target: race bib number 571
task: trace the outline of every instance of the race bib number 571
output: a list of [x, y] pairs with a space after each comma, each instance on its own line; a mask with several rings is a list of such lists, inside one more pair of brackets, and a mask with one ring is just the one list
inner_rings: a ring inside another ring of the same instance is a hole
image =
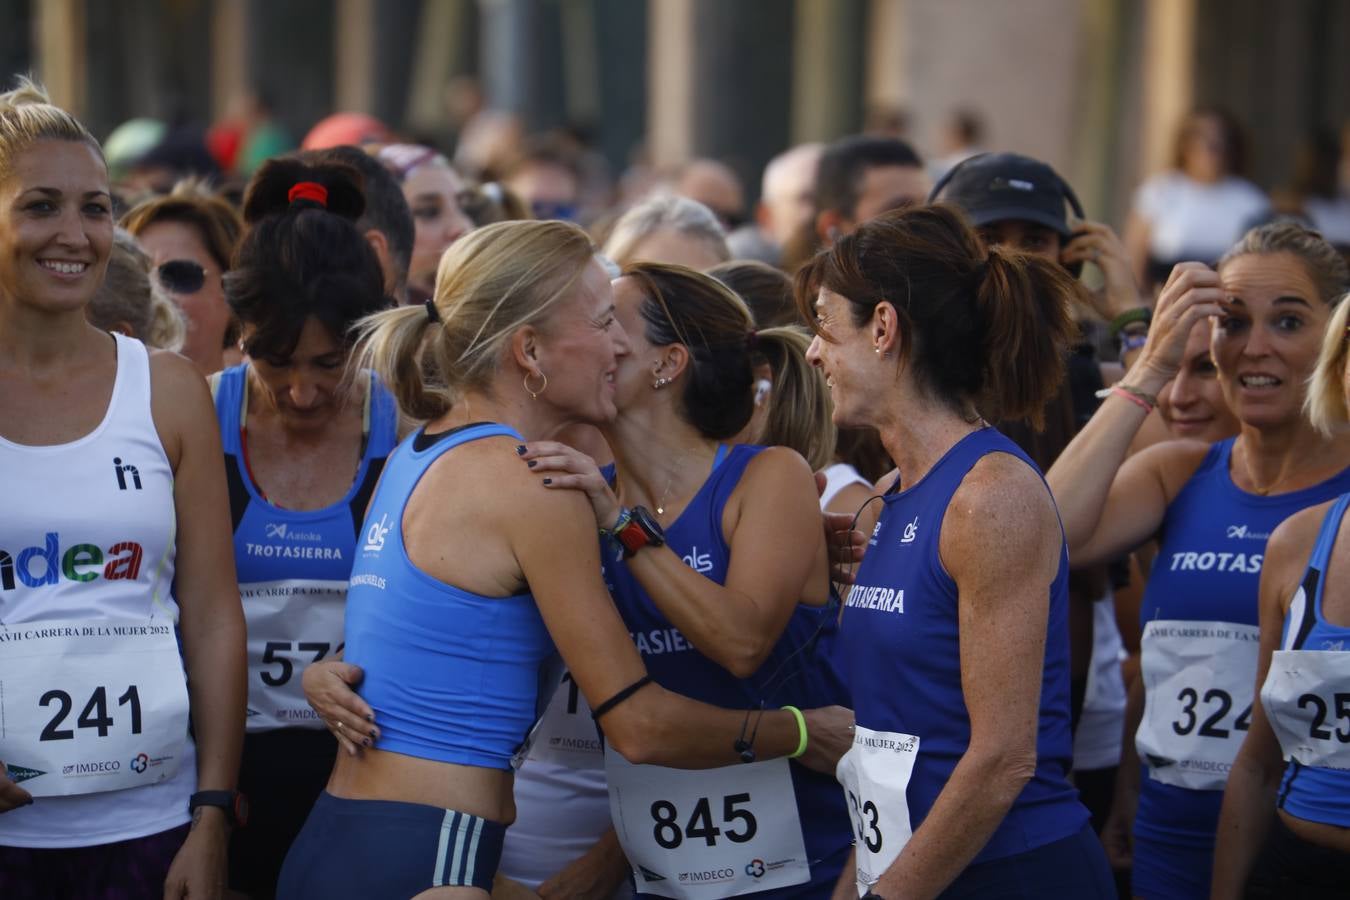
[[0, 758], [6, 762], [7, 775], [36, 797], [73, 795], [130, 788], [166, 780], [176, 773], [185, 749], [188, 721], [188, 698], [184, 673], [172, 624], [154, 620], [133, 622], [34, 622], [0, 629]]

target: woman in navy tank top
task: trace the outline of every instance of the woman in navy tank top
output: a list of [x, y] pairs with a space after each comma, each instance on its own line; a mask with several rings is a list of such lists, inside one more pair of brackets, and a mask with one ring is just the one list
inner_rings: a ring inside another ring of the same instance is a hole
[[984, 248], [953, 207], [936, 205], [884, 214], [822, 253], [798, 275], [798, 303], [818, 332], [810, 353], [831, 383], [836, 425], [875, 428], [897, 465], [897, 477], [882, 485], [884, 507], [843, 610], [839, 641], [858, 718], [855, 742], [838, 767], [855, 827], [856, 891], [869, 897], [1109, 897], [1115, 895], [1104, 857], [1068, 775], [1071, 762], [1066, 553], [1054, 503], [1034, 464], [984, 420], [1038, 415], [1064, 373], [1063, 349], [1070, 333], [1069, 303], [1081, 289], [1059, 266]]
[[630, 552], [609, 539], [604, 548], [605, 579], [631, 637], [657, 684], [704, 702], [745, 710], [746, 760], [721, 769], [688, 772], [657, 766], [631, 766], [610, 751], [605, 761], [614, 822], [640, 897], [829, 897], [849, 854], [853, 831], [835, 778], [786, 761], [756, 759], [754, 729], [761, 709], [818, 707], [847, 702], [846, 691], [830, 660], [836, 608], [824, 608], [830, 594], [827, 559], [812, 471], [792, 449], [730, 444], [754, 412], [753, 349], [801, 335], [754, 334], [746, 303], [717, 281], [680, 266], [638, 262], [614, 282], [616, 315], [631, 344], [615, 375], [617, 418], [602, 429], [616, 459], [610, 482], [584, 454], [556, 442], [529, 443], [523, 459], [553, 489], [581, 489], [591, 500], [598, 527], [610, 531], [635, 508], [646, 510], [665, 544]]
[[[340, 753], [326, 789], [287, 858], [277, 893], [284, 898], [402, 898], [437, 889], [436, 897], [485, 897], [492, 887], [505, 829], [514, 817], [511, 768], [527, 749], [526, 735], [557, 681], [555, 645], [614, 748], [630, 762], [712, 769], [738, 761], [744, 713], [697, 702], [655, 685], [605, 589], [592, 512], [577, 493], [544, 490], [520, 458], [525, 441], [546, 439], [570, 423], [602, 424], [613, 418], [617, 362], [629, 352], [624, 330], [615, 320], [612, 288], [585, 232], [564, 222], [494, 224], [466, 235], [449, 248], [439, 270], [436, 298], [423, 306], [381, 312], [364, 323], [360, 364], [382, 376], [408, 416], [428, 422], [391, 453], [367, 513], [349, 585], [345, 627], [347, 663], [329, 663], [326, 679], [360, 681], [358, 703], [326, 702], [321, 680], [316, 700], [355, 753]], [[801, 719], [792, 711], [770, 710], [761, 719], [755, 749], [764, 760], [791, 755], [802, 743]], [[720, 810], [734, 828], [745, 824], [734, 801]], [[827, 754], [820, 749], [802, 761], [828, 768]]]
[[[1160, 297], [1147, 343], [1139, 359], [1047, 475], [1060, 506], [1075, 566], [1109, 560], [1155, 537], [1160, 545], [1141, 607], [1141, 678], [1130, 688], [1126, 743], [1114, 808], [1103, 834], [1116, 866], [1133, 865], [1133, 894], [1145, 900], [1208, 898], [1215, 833], [1224, 785], [1251, 717], [1258, 653], [1258, 583], [1269, 535], [1290, 515], [1350, 490], [1350, 435], [1326, 436], [1314, 429], [1303, 409], [1305, 392], [1329, 318], [1350, 280], [1344, 259], [1318, 235], [1291, 222], [1253, 228], [1220, 262], [1217, 272], [1197, 263], [1178, 265]], [[1192, 326], [1205, 316], [1216, 317], [1211, 349], [1226, 399], [1241, 425], [1239, 436], [1211, 445], [1179, 440], [1156, 445], [1125, 460], [1128, 445], [1155, 402], [1155, 395], [1178, 370]]]
[[225, 282], [226, 297], [241, 326], [248, 361], [211, 377], [225, 458], [237, 571], [248, 629], [249, 697], [239, 788], [251, 800], [251, 823], [231, 836], [229, 886], [257, 900], [273, 897], [284, 857], [328, 778], [336, 752], [336, 741], [305, 702], [300, 677], [307, 664], [342, 652], [345, 601], [360, 525], [386, 458], [397, 442], [398, 411], [391, 395], [369, 372], [344, 381], [354, 322], [389, 306], [378, 257], [354, 224], [366, 206], [355, 171], [344, 166], [286, 159], [267, 162], [248, 184], [243, 210], [248, 227]]
[[[1295, 513], [1274, 531], [1269, 542], [1261, 580], [1258, 688], [1249, 729], [1228, 778], [1218, 828], [1212, 897], [1218, 900], [1253, 898], [1334, 897], [1344, 895], [1350, 866], [1350, 693], [1350, 546], [1350, 528], [1344, 527], [1350, 492], [1335, 500]], [[1350, 304], [1342, 301], [1330, 322], [1306, 403], [1313, 426], [1328, 434], [1350, 426]]]

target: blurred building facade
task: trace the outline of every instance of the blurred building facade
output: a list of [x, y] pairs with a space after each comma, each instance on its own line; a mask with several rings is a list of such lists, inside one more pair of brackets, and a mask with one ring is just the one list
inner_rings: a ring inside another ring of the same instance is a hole
[[1168, 164], [1173, 131], [1184, 111], [1199, 103], [1225, 105], [1246, 124], [1251, 142], [1251, 177], [1269, 189], [1289, 171], [1297, 141], [1314, 127], [1340, 128], [1350, 117], [1350, 3], [1342, 0], [116, 0], [0, 0], [0, 70], [35, 73], [100, 136], [134, 115], [208, 122], [223, 116], [240, 95], [255, 91], [296, 136], [332, 110], [367, 111], [414, 137], [453, 143], [456, 86], [477, 85], [486, 107], [516, 113], [531, 131], [575, 124], [621, 170], [640, 147], [658, 165], [709, 155], [728, 161], [754, 187], [765, 160], [794, 142], [829, 139], [887, 119], [925, 152], [935, 152], [936, 130], [953, 107], [972, 108], [987, 122], [986, 147], [1019, 151], [1048, 160], [1072, 180], [1092, 215], [1119, 222], [1134, 184]]

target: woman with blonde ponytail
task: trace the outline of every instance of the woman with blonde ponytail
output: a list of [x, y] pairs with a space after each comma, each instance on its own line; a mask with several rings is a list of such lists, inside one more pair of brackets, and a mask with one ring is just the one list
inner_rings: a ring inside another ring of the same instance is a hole
[[227, 497], [218, 438], [204, 381], [188, 361], [90, 323], [87, 308], [104, 279], [114, 235], [106, 166], [97, 143], [73, 117], [49, 103], [41, 89], [24, 80], [18, 89], [0, 97], [0, 494], [5, 500], [0, 522], [0, 760], [0, 895], [10, 900], [57, 897], [221, 897], [229, 831], [243, 811], [234, 792], [244, 717], [244, 625], [228, 538]]
[[[498, 865], [506, 828], [514, 819], [511, 765], [560, 674], [551, 665], [556, 647], [612, 750], [630, 762], [707, 769], [736, 763], [747, 751], [763, 760], [793, 755], [823, 772], [833, 767], [830, 737], [847, 718], [837, 710], [764, 711], [753, 736], [744, 730], [746, 714], [690, 700], [654, 682], [606, 590], [595, 517], [580, 493], [548, 489], [559, 474], [540, 480], [530, 449], [571, 424], [605, 425], [616, 418], [617, 375], [631, 348], [606, 274], [584, 232], [564, 222], [500, 222], [456, 240], [440, 262], [434, 299], [423, 306], [379, 312], [361, 326], [357, 360], [388, 383], [406, 416], [427, 419], [390, 457], [365, 517], [347, 597], [346, 661], [314, 665], [304, 675], [307, 695], [343, 745], [326, 788], [286, 861], [279, 897], [487, 897]], [[636, 544], [639, 533], [624, 529], [621, 537]], [[804, 748], [804, 728], [813, 728], [811, 747]], [[660, 536], [641, 532], [652, 547]]]

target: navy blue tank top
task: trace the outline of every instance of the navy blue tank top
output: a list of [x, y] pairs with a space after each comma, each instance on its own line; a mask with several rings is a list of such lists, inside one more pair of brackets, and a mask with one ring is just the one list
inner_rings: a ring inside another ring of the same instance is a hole
[[[1198, 468], [1167, 508], [1160, 534], [1158, 554], [1150, 573], [1141, 608], [1141, 629], [1154, 620], [1233, 623], [1254, 627], [1259, 624], [1259, 580], [1268, 538], [1279, 524], [1298, 511], [1322, 503], [1350, 490], [1350, 467], [1316, 486], [1268, 497], [1249, 493], [1233, 484], [1230, 469], [1235, 437], [1213, 444]], [[1135, 826], [1138, 833], [1157, 842], [1197, 848], [1213, 847], [1223, 793], [1222, 789], [1196, 790], [1160, 781], [1150, 773], [1142, 781]], [[1199, 690], [1199, 703], [1186, 703], [1176, 721], [1200, 745], [1224, 740], [1240, 744], [1240, 730], [1245, 727], [1253, 697], [1256, 648], [1252, 647], [1252, 670], [1239, 680], [1243, 693], [1232, 697], [1228, 714], [1213, 720], [1222, 705], [1222, 700], [1205, 701], [1206, 690]], [[1188, 709], [1198, 719], [1192, 729]]]
[[[698, 651], [659, 610], [612, 547], [605, 549], [605, 578], [618, 609], [652, 678], [666, 689], [719, 707], [739, 709], [793, 705], [803, 709], [850, 703], [843, 685], [830, 660], [838, 607], [833, 604], [818, 608], [799, 605], [762, 667], [747, 679], [739, 679]], [[665, 529], [666, 543], [688, 566], [719, 585], [725, 582], [730, 563], [730, 550], [722, 531], [723, 509], [751, 461], [764, 447], [744, 445], [719, 449], [711, 475], [675, 522]], [[835, 779], [794, 764], [790, 770], [803, 832], [804, 845], [811, 862], [811, 881], [788, 889], [747, 894], [754, 897], [825, 897], [838, 877], [852, 841], [852, 830], [841, 789]]]
[[[873, 730], [918, 736], [920, 742], [906, 796], [912, 830], [917, 832], [970, 743], [970, 724], [961, 684], [957, 586], [940, 562], [939, 541], [946, 510], [967, 473], [988, 453], [1007, 453], [1036, 468], [1023, 451], [993, 428], [984, 428], [964, 437], [913, 487], [885, 496], [884, 507], [846, 602], [840, 635], [841, 658], [847, 660], [857, 725]], [[1049, 610], [1040, 696], [1036, 770], [973, 864], [1028, 851], [1076, 834], [1089, 818], [1068, 778], [1072, 755], [1069, 697], [1067, 551], [1062, 549], [1059, 568], [1047, 598]]]
[[[358, 692], [371, 706], [382, 733], [375, 748], [445, 762], [507, 770], [560, 678], [554, 647], [531, 593], [496, 598], [479, 595], [437, 580], [413, 565], [401, 537], [405, 505], [425, 473], [441, 456], [470, 441], [504, 436], [519, 444], [524, 440], [510, 427], [481, 423], [431, 437], [420, 431], [402, 442], [390, 457], [367, 514], [350, 579], [346, 619], [346, 660], [365, 670]], [[472, 557], [473, 546], [459, 546], [455, 552]]]
[[248, 632], [248, 682], [247, 731], [256, 732], [285, 727], [324, 728], [300, 690], [299, 677], [305, 665], [341, 651], [344, 601], [361, 521], [387, 458], [397, 443], [398, 412], [393, 397], [374, 375], [369, 375], [363, 413], [364, 448], [353, 482], [343, 497], [325, 508], [301, 511], [285, 509], [270, 503], [249, 474], [243, 432], [247, 398], [248, 365], [226, 368], [214, 381], [215, 406], [222, 438], [233, 528], [234, 556]]

